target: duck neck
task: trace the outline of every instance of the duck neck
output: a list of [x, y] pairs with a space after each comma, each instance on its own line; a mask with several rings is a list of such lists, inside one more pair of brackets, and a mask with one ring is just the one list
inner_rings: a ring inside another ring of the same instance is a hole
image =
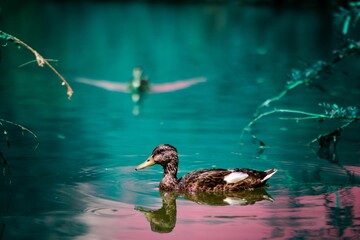
[[160, 183], [160, 189], [163, 190], [167, 191], [171, 191], [176, 189], [178, 183], [177, 174], [178, 166], [178, 162], [176, 158], [175, 160], [171, 161], [165, 165], [163, 166], [164, 172], [163, 178]]

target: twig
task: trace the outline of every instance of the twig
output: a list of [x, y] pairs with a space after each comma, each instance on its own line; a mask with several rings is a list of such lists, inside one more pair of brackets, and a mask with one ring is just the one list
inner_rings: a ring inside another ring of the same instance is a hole
[[356, 42], [353, 41], [348, 43], [345, 47], [340, 50], [334, 52], [334, 57], [329, 64], [322, 61], [315, 63], [313, 67], [303, 73], [300, 79], [296, 79], [287, 84], [281, 92], [273, 97], [267, 99], [258, 106], [254, 114], [255, 118], [259, 116], [262, 108], [267, 107], [273, 102], [278, 101], [282, 98], [291, 90], [303, 84], [308, 85], [312, 85], [314, 80], [318, 78], [321, 74], [329, 72], [334, 66], [354, 53], [360, 53], [360, 41]]
[[[34, 133], [29, 129], [21, 125], [4, 119], [0, 119], [0, 125], [4, 126], [2, 125], [3, 122], [17, 127], [21, 129], [23, 131], [25, 131], [29, 133], [33, 136], [37, 143], [36, 144], [34, 149], [38, 149], [37, 148], [39, 145], [39, 141], [35, 133]], [[7, 134], [5, 131], [5, 135]], [[9, 146], [9, 143], [8, 144]]]
[[[248, 124], [242, 131], [240, 137], [240, 139], [242, 139], [245, 132], [246, 131], [251, 131], [251, 127], [258, 121], [262, 118], [272, 114], [279, 113], [286, 113], [304, 115], [307, 117], [286, 118], [281, 118], [279, 119], [284, 119], [289, 120], [289, 119], [298, 121], [303, 120], [316, 119], [320, 120], [327, 119], [341, 119], [348, 120], [348, 122], [339, 128], [343, 129], [348, 126], [352, 123], [360, 119], [360, 116], [350, 118], [344, 117], [334, 117], [329, 115], [313, 113], [306, 112], [302, 111], [287, 109], [273, 109], [273, 110], [266, 112], [260, 114], [251, 121]], [[252, 137], [260, 142], [262, 142], [253, 134], [251, 134]]]
[[[37, 62], [37, 60], [33, 60], [29, 61], [18, 66], [20, 68], [25, 66], [34, 62]], [[56, 59], [45, 59], [50, 62], [50, 61], [54, 62], [58, 62], [58, 60]]]
[[0, 240], [2, 240], [4, 235], [5, 227], [5, 223], [1, 223], [0, 226], [1, 226], [0, 231]]
[[[250, 129], [253, 124], [262, 118], [269, 115], [276, 113], [284, 113], [299, 114], [309, 116], [305, 119], [310, 118], [328, 118], [330, 117], [322, 114], [320, 114], [310, 113], [302, 111], [286, 109], [273, 109], [273, 110], [265, 112], [260, 114], [251, 121], [248, 124], [243, 130], [241, 136], [243, 136], [243, 132]], [[300, 118], [295, 118], [295, 120], [303, 120]]]
[[61, 79], [62, 83], [62, 85], [67, 87], [67, 91], [68, 99], [70, 100], [73, 94], [73, 90], [69, 84], [65, 79], [49, 62], [49, 61], [44, 58], [35, 50], [25, 43], [19, 39], [15, 37], [0, 30], [0, 38], [2, 38], [8, 41], [11, 41], [15, 43], [16, 44], [23, 46], [33, 53], [38, 64], [38, 66], [43, 67], [46, 65]]
[[359, 118], [354, 118], [352, 119], [341, 126], [335, 130], [324, 134], [321, 134], [316, 138], [311, 141], [306, 145], [310, 146], [313, 145], [315, 143], [320, 141], [320, 139], [332, 137], [330, 136], [338, 136], [341, 132], [343, 129], [356, 122]]
[[269, 107], [269, 105], [273, 102], [280, 100], [283, 97], [291, 90], [297, 87], [298, 86], [303, 84], [309, 80], [306, 79], [302, 79], [304, 80], [299, 80], [289, 85], [285, 86], [285, 87], [280, 93], [275, 96], [268, 99], [267, 99], [258, 106], [254, 114], [254, 116], [255, 118], [259, 116], [260, 114], [261, 109], [265, 107]]
[[8, 172], [9, 178], [10, 176], [9, 183], [11, 183], [11, 179], [12, 175], [10, 166], [8, 162], [2, 152], [0, 150], [0, 158], [3, 159], [3, 163], [4, 167], [3, 166], [3, 171], [2, 171], [4, 176], [8, 175], [5, 173]]

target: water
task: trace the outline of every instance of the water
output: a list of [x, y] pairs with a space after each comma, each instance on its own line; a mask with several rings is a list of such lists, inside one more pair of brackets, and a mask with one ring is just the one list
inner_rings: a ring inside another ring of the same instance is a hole
[[[270, 8], [239, 6], [235, 4], [214, 5], [210, 4], [181, 5], [130, 3], [23, 3], [22, 8], [14, 14], [10, 13], [12, 3], [3, 3], [1, 29], [22, 39], [46, 57], [60, 59], [54, 65], [70, 83], [75, 92], [71, 101], [66, 100], [66, 90], [50, 70], [29, 65], [19, 69], [15, 67], [33, 58], [23, 50], [19, 51], [10, 44], [1, 50], [0, 117], [27, 127], [37, 135], [40, 145], [34, 152], [36, 141], [29, 134], [7, 124], [10, 147], [2, 140], [0, 149], [9, 163], [1, 177], [0, 239], [181, 239], [190, 237], [194, 239], [318, 239], [359, 238], [360, 211], [359, 160], [359, 125], [355, 124], [344, 131], [336, 153], [336, 158], [320, 158], [316, 148], [310, 148], [305, 145], [321, 133], [339, 126], [340, 122], [293, 121], [279, 120], [277, 115], [267, 116], [254, 126], [254, 133], [267, 144], [262, 154], [248, 133], [240, 140], [241, 131], [251, 119], [256, 107], [267, 98], [275, 95], [282, 89], [291, 68], [305, 68], [301, 60], [312, 61], [329, 59], [338, 42], [331, 14], [310, 10], [278, 12]], [[162, 174], [159, 166], [135, 172], [133, 168], [146, 159], [154, 147], [161, 143], [170, 143], [178, 148], [180, 155], [179, 176], [196, 169], [214, 167], [247, 167], [262, 170], [274, 167], [280, 169], [269, 182], [269, 187], [264, 190], [248, 193], [223, 201], [224, 197], [161, 196], [157, 187]], [[125, 82], [130, 79], [132, 68], [140, 65], [153, 83], [162, 83], [202, 76], [208, 81], [182, 90], [146, 96], [137, 117], [132, 114], [133, 104], [128, 94], [109, 91], [74, 81], [78, 77]], [[324, 85], [329, 91], [326, 95], [312, 88], [299, 87], [275, 106], [320, 113], [319, 102], [335, 102], [341, 105], [357, 105], [359, 97], [359, 84], [354, 75], [343, 76], [340, 70], [329, 77]], [[358, 60], [352, 59], [346, 64], [341, 65], [341, 70], [351, 68]], [[230, 202], [236, 205], [224, 205]]]

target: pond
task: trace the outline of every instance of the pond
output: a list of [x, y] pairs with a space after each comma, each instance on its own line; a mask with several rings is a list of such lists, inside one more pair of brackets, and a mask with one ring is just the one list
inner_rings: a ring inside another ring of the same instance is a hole
[[[39, 146], [32, 135], [11, 124], [3, 123], [3, 129], [7, 134], [2, 136], [0, 150], [9, 165], [2, 164], [0, 202], [0, 239], [183, 239], [188, 237], [198, 239], [360, 239], [360, 154], [359, 123], [354, 124], [343, 130], [337, 149], [326, 156], [319, 154], [317, 145], [308, 148], [307, 143], [318, 136], [341, 125], [341, 121], [283, 120], [276, 114], [264, 117], [253, 126], [253, 133], [266, 144], [262, 149], [247, 131], [243, 136], [242, 131], [252, 119], [257, 107], [265, 100], [279, 93], [287, 82], [291, 69], [301, 69], [319, 60], [329, 60], [339, 44], [331, 10], [295, 9], [276, 9], [230, 3], [177, 4], [132, 2], [121, 3], [113, 2], [23, 2], [19, 9], [10, 1], [2, 3], [2, 17], [0, 21], [2, 30], [21, 39], [47, 58], [59, 60], [51, 62], [72, 86], [74, 94], [69, 101], [58, 77], [46, 67], [40, 68], [34, 63], [18, 68], [17, 66], [33, 59], [32, 55], [23, 48], [19, 50], [10, 43], [1, 49], [0, 118], [25, 126], [38, 136]], [[166, 142], [177, 147], [180, 159], [178, 176], [203, 168], [234, 168], [241, 167], [262, 170], [277, 168], [278, 172], [269, 180], [267, 187], [248, 192], [242, 192], [231, 198], [224, 196], [196, 196], [190, 197], [159, 193], [158, 184], [162, 176], [162, 169], [158, 166], [135, 172], [135, 167], [147, 158], [156, 145]], [[318, 103], [329, 102], [345, 106], [358, 104], [360, 89], [356, 67], [360, 60], [353, 58], [319, 81], [327, 91], [301, 86], [265, 110], [275, 107], [322, 113]], [[125, 83], [131, 79], [133, 67], [141, 66], [153, 86], [197, 78], [205, 80], [179, 89], [146, 95], [136, 112], [130, 94], [79, 82], [79, 78]]]

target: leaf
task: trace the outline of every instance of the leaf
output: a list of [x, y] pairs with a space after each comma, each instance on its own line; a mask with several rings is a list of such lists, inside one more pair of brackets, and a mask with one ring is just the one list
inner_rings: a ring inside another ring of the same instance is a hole
[[351, 19], [351, 16], [349, 15], [347, 15], [344, 21], [343, 25], [342, 34], [346, 35], [348, 32]]

